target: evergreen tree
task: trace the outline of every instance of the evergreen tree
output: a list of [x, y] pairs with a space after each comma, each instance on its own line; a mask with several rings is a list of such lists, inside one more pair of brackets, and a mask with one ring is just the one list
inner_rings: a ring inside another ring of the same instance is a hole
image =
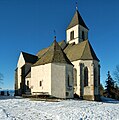
[[118, 87], [119, 85], [119, 65], [117, 65], [114, 72], [114, 79], [116, 80]]
[[115, 99], [119, 100], [119, 88], [117, 84], [115, 86]]
[[106, 86], [105, 93], [106, 91], [106, 96], [110, 98], [115, 98], [115, 94], [114, 81], [111, 76], [109, 71], [108, 71], [106, 83], [106, 84], [105, 88]]

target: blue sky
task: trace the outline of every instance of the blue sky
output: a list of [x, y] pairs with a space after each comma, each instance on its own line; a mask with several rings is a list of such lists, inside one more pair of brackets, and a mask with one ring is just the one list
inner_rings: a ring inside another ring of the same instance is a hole
[[[40, 50], [50, 45], [53, 41], [54, 33], [54, 29], [55, 29], [58, 42], [65, 39], [66, 37], [65, 31], [73, 16], [75, 12], [75, 0], [0, 0], [0, 71], [4, 76], [4, 84], [0, 86], [4, 89], [14, 89], [14, 71], [16, 67], [19, 55], [21, 51], [24, 51], [32, 54], [36, 54]], [[119, 0], [77, 0], [78, 4], [78, 9], [85, 22], [89, 29], [89, 40], [97, 55], [100, 60], [101, 68], [101, 81], [103, 85], [106, 78], [107, 71], [110, 70], [112, 75], [115, 68], [119, 63], [119, 38], [118, 40], [119, 34]]]

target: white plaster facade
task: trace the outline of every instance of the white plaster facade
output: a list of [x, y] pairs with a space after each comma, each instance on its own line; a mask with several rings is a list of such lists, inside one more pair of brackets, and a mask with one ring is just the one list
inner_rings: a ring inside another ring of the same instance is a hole
[[[30, 83], [30, 78], [24, 78], [27, 77], [23, 75], [27, 73], [30, 71], [32, 64], [30, 63], [25, 62], [25, 60], [23, 56], [23, 54], [21, 51], [20, 56], [18, 60], [17, 69], [17, 84], [18, 94], [21, 95], [22, 94], [21, 89], [26, 89], [27, 85], [26, 87], [27, 83], [25, 82], [29, 81]], [[23, 82], [24, 80], [24, 85], [22, 84]], [[27, 79], [29, 80], [26, 80]]]
[[[75, 42], [75, 44], [77, 44], [83, 41], [84, 40], [88, 39], [88, 29], [87, 29], [82, 26], [78, 24], [78, 25], [75, 26], [69, 29], [67, 29], [66, 34], [67, 38], [65, 39], [67, 39], [67, 43], [71, 44], [71, 43]], [[71, 40], [71, 32], [74, 31], [74, 39]], [[82, 39], [82, 32], [84, 32], [84, 39]]]
[[20, 89], [21, 77], [22, 73], [21, 72], [21, 68], [25, 65], [25, 61], [23, 56], [21, 52], [20, 55], [18, 62], [17, 67], [18, 74], [17, 72], [18, 76], [18, 89]]
[[[47, 64], [38, 66], [31, 67], [31, 94], [34, 94], [32, 95], [37, 94], [44, 93], [50, 95], [51, 95], [51, 63]], [[40, 86], [40, 82], [41, 80], [41, 84]]]
[[[31, 80], [30, 84], [31, 92], [32, 95], [39, 95], [43, 94], [46, 95], [50, 95], [54, 97], [61, 98], [73, 98], [73, 67], [74, 66], [70, 65], [55, 63], [51, 63], [47, 64], [38, 66], [31, 67]], [[70, 85], [71, 83], [70, 89], [68, 89], [67, 84], [67, 78], [69, 73], [70, 77]], [[68, 94], [66, 97], [66, 92], [68, 92]], [[41, 80], [41, 84], [40, 86], [40, 82]]]

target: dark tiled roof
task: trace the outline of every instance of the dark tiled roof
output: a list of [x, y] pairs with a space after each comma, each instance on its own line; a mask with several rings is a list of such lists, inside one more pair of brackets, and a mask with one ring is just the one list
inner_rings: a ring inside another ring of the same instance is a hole
[[22, 52], [22, 54], [26, 63], [32, 63], [33, 64], [37, 61], [38, 57], [34, 55], [28, 53]]
[[68, 27], [66, 28], [69, 29], [75, 26], [76, 25], [80, 24], [81, 25], [87, 29], [88, 29], [88, 28], [85, 23], [80, 14], [77, 9], [75, 13], [75, 14], [72, 19]]
[[69, 60], [66, 55], [63, 51], [59, 44], [54, 40], [53, 44], [51, 45], [47, 51], [47, 53], [46, 51], [33, 66], [41, 65], [49, 63], [62, 63], [71, 64], [72, 66], [72, 64]]
[[95, 60], [99, 61], [99, 60], [96, 55], [89, 41], [87, 41], [85, 47], [85, 48], [81, 57], [82, 60]]
[[73, 44], [73, 43], [68, 45], [64, 50], [64, 51], [71, 62], [73, 61], [80, 60], [95, 60], [99, 61], [99, 60], [96, 55], [93, 49], [88, 40], [86, 40], [78, 44]]
[[[49, 47], [47, 48], [45, 48], [41, 50], [37, 53], [38, 58], [40, 58], [48, 51]], [[58, 43], [63, 50], [66, 45], [66, 43], [63, 39], [60, 43], [59, 41]]]
[[38, 58], [40, 58], [48, 51], [49, 47], [47, 48], [45, 48], [41, 50], [37, 53]]
[[63, 50], [66, 46], [66, 44], [65, 40], [60, 41], [62, 42], [58, 42], [58, 43]]

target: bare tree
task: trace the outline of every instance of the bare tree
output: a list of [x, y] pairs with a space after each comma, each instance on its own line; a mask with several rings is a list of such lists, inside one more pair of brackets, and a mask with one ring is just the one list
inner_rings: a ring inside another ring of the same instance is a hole
[[[4, 78], [3, 74], [0, 73], [0, 84], [3, 84], [3, 76]], [[1, 90], [1, 86], [0, 88]]]
[[119, 65], [117, 65], [115, 70], [114, 73], [114, 78], [118, 85], [119, 85]]

